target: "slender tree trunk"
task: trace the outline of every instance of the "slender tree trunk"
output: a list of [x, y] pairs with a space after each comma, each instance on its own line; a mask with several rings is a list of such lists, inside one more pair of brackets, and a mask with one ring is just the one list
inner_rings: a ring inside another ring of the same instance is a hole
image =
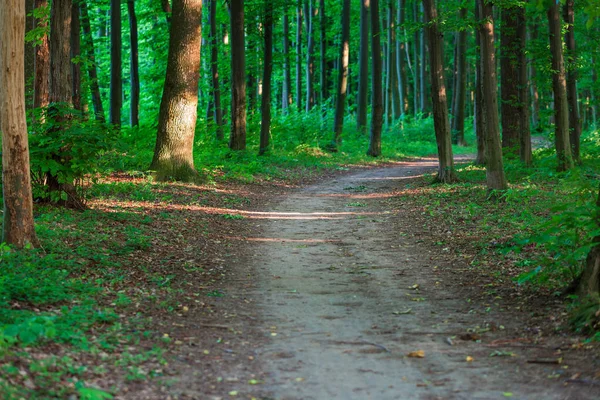
[[577, 84], [577, 66], [574, 29], [574, 0], [567, 0], [563, 9], [564, 15], [564, 19], [567, 25], [567, 29], [565, 37], [566, 44], [567, 72], [567, 99], [569, 107], [570, 138], [570, 142], [573, 158], [576, 163], [581, 163], [580, 150], [581, 122], [578, 103]]
[[[47, 34], [44, 34], [40, 39], [39, 44], [35, 47], [34, 76], [34, 108], [39, 108], [46, 107], [49, 103], [49, 86], [50, 64], [50, 58], [49, 39]], [[48, 0], [35, 0], [35, 8], [46, 7], [48, 6]], [[42, 28], [46, 28], [48, 24], [46, 20], [38, 20], [37, 25]]]
[[[423, 115], [426, 113], [427, 91], [425, 81], [426, 83], [426, 66], [427, 56], [426, 52], [427, 42], [427, 38], [425, 35], [425, 30], [421, 28], [420, 33], [419, 44], [419, 56], [420, 62], [419, 83], [420, 99], [419, 110]], [[421, 3], [421, 20], [424, 24], [425, 19], [423, 7], [423, 3]]]
[[391, 47], [389, 44], [391, 41], [391, 30], [389, 24], [389, 18], [390, 13], [389, 8], [384, 1], [384, 9], [385, 11], [381, 17], [382, 21], [381, 25], [387, 33], [383, 48], [384, 60], [384, 123], [388, 128], [391, 122], [392, 96], [391, 86], [392, 86], [390, 70], [392, 69], [391, 60]]
[[[485, 152], [485, 138], [487, 137], [486, 128], [483, 111], [483, 90], [482, 72], [481, 43], [481, 36], [479, 32], [476, 32], [476, 46], [477, 50], [476, 57], [476, 79], [474, 91], [474, 110], [475, 130], [477, 145], [477, 154], [475, 162], [476, 165], [486, 165]], [[476, 21], [480, 21], [481, 19], [479, 4], [475, 4], [475, 17]]]
[[140, 90], [139, 65], [138, 48], [138, 37], [137, 18], [135, 10], [135, 0], [127, 0], [130, 30], [130, 72], [131, 76], [130, 113], [130, 122], [131, 126], [139, 126], [139, 112]]
[[[81, 38], [80, 33], [81, 29], [80, 22], [79, 8], [76, 2], [72, 4], [71, 15], [71, 33], [70, 37], [71, 43], [71, 59], [78, 59], [81, 52]], [[81, 80], [81, 70], [79, 61], [71, 63], [72, 73], [72, 102], [75, 110], [82, 111]]]
[[[530, 94], [531, 104], [531, 124], [533, 129], [539, 130], [539, 115], [540, 113], [539, 96], [537, 84], [536, 71], [534, 62], [533, 58], [528, 61], [528, 78]], [[527, 32], [527, 42], [532, 42], [537, 41], [538, 37], [538, 29], [536, 24], [533, 24]]]
[[110, 123], [118, 129], [121, 125], [121, 120], [122, 98], [123, 94], [122, 85], [122, 66], [121, 11], [121, 4], [120, 0], [111, 0], [111, 31], [110, 36], [111, 50], [110, 54], [111, 64], [110, 99]]
[[350, 33], [350, 0], [343, 0], [342, 19], [342, 34], [340, 46], [339, 69], [337, 90], [335, 114], [334, 127], [334, 145], [337, 146], [341, 145], [343, 123], [345, 111], [348, 82], [349, 49]]
[[25, 109], [24, 43], [23, 39], [25, 35], [25, 3], [21, 0], [7, 0], [0, 8], [0, 73], [0, 130], [2, 134], [2, 181], [4, 208], [3, 215], [3, 228], [2, 241], [20, 248], [28, 244], [34, 246], [39, 245], [35, 232], [33, 217], [33, 207], [30, 172], [28, 136]]
[[360, 23], [360, 38], [359, 61], [359, 74], [357, 108], [357, 125], [360, 132], [367, 132], [367, 113], [368, 91], [369, 57], [369, 14], [370, 0], [361, 0]]
[[382, 71], [383, 67], [381, 53], [379, 10], [379, 0], [370, 0], [371, 5], [370, 10], [371, 33], [372, 63], [372, 106], [371, 127], [369, 148], [366, 155], [377, 157], [381, 155], [381, 138], [383, 122], [383, 99], [382, 76]]
[[[453, 94], [454, 99], [452, 113], [452, 131], [455, 135], [455, 143], [461, 146], [466, 146], [464, 135], [465, 108], [467, 85], [467, 31], [464, 29], [457, 33], [456, 57], [455, 61], [456, 65], [456, 77]], [[467, 8], [460, 8], [460, 19], [467, 19]]]
[[486, 175], [487, 186], [489, 190], [504, 190], [508, 187], [504, 172], [499, 127], [499, 122], [497, 100], [497, 87], [496, 64], [494, 37], [494, 28], [493, 9], [492, 5], [485, 0], [477, 0], [481, 22], [478, 28], [480, 36], [480, 50], [482, 66], [482, 91], [483, 115], [485, 127]]
[[519, 82], [521, 66], [518, 63], [520, 53], [524, 52], [517, 30], [518, 30], [520, 7], [516, 5], [502, 10], [501, 54], [500, 61], [501, 70], [502, 126], [502, 144], [503, 148], [510, 149], [509, 152], [516, 153], [520, 152], [520, 134], [523, 108], [527, 105], [520, 104], [519, 93]]
[[273, 7], [272, 0], [266, 0], [265, 4], [264, 29], [264, 61], [263, 80], [261, 106], [261, 123], [260, 144], [259, 155], [265, 154], [269, 148], [270, 135], [271, 117], [271, 79], [273, 63]]
[[391, 83], [393, 119], [394, 120], [398, 119], [401, 115], [400, 96], [398, 83], [397, 64], [398, 63], [397, 56], [397, 34], [396, 13], [394, 4], [395, 0], [390, 0], [389, 8], [390, 12], [389, 21], [390, 26], [391, 40], [389, 44], [390, 48], [391, 67], [389, 73], [391, 77]]
[[519, 138], [520, 142], [520, 159], [527, 167], [531, 166], [532, 161], [531, 127], [529, 109], [529, 92], [528, 87], [529, 83], [527, 78], [528, 72], [526, 53], [526, 42], [527, 28], [525, 12], [525, 8], [523, 7], [518, 10], [517, 17], [517, 34], [521, 51], [517, 52], [517, 63], [519, 67], [518, 86], [518, 91], [519, 105], [521, 109], [520, 116], [521, 117]]
[[553, 84], [554, 102], [555, 132], [555, 144], [558, 161], [557, 171], [564, 171], [572, 168], [573, 162], [569, 137], [569, 108], [567, 94], [567, 88], [562, 46], [562, 27], [559, 9], [559, 5], [553, 3], [548, 10], [547, 15], [550, 28], [550, 47], [552, 55]]
[[245, 49], [244, 14], [244, 0], [233, 0], [230, 2], [231, 26], [231, 68], [232, 78], [231, 131], [229, 148], [233, 150], [244, 150], [246, 147], [246, 92]]
[[211, 61], [212, 94], [214, 107], [214, 120], [217, 126], [216, 129], [216, 137], [218, 141], [222, 141], [224, 138], [223, 125], [223, 111], [221, 103], [220, 80], [218, 68], [218, 48], [217, 25], [216, 21], [217, 1], [219, 0], [210, 0], [209, 3], [210, 27]]
[[296, 13], [296, 70], [296, 106], [298, 111], [300, 111], [302, 107], [302, 20], [303, 22], [302, 13], [302, 0], [298, 0], [297, 4]]
[[[397, 38], [396, 42], [397, 68], [397, 77], [399, 94], [400, 112], [402, 116], [406, 111], [406, 76], [405, 69], [404, 44], [403, 40]], [[397, 25], [399, 29], [403, 29], [405, 0], [398, 0], [397, 17]]]
[[308, 12], [305, 12], [307, 29], [307, 38], [308, 44], [307, 44], [306, 67], [306, 83], [307, 87], [306, 98], [306, 107], [305, 111], [308, 113], [315, 106], [314, 89], [314, 23], [315, 18], [314, 11], [315, 9], [314, 4], [314, 0], [308, 0], [305, 8]]
[[438, 15], [435, 0], [423, 0], [425, 19], [427, 22], [427, 30], [430, 55], [431, 88], [435, 131], [438, 150], [439, 166], [436, 182], [448, 183], [456, 180], [454, 168], [450, 127], [448, 112], [445, 82], [444, 83], [443, 50], [443, 40], [438, 28]]
[[95, 59], [95, 54], [93, 38], [91, 33], [91, 29], [87, 3], [86, 0], [80, 0], [81, 21], [84, 37], [86, 53], [88, 61], [88, 71], [92, 99], [92, 103], [96, 120], [103, 123], [106, 121], [99, 87], [97, 71], [97, 67]]
[[[24, 70], [26, 97], [26, 110], [29, 111], [33, 109], [34, 105], [34, 90], [33, 85], [35, 81], [35, 44], [28, 41], [24, 43], [24, 55], [25, 59]], [[35, 6], [35, 0], [25, 0], [25, 4], [26, 18], [25, 25], [26, 33], [36, 27], [36, 22], [33, 13]]]
[[282, 95], [282, 108], [286, 114], [287, 113], [288, 107], [292, 103], [291, 88], [290, 54], [289, 27], [289, 18], [288, 14], [287, 3], [286, 2], [284, 6], [283, 21], [283, 53], [284, 63]]
[[319, 0], [320, 24], [320, 41], [321, 39], [320, 48], [320, 103], [323, 107], [323, 105], [329, 97], [327, 69], [327, 35], [326, 37], [327, 20], [325, 4], [325, 0]]
[[165, 83], [160, 107], [157, 137], [153, 160], [150, 169], [154, 171], [158, 180], [168, 180], [193, 181], [197, 180], [198, 175], [194, 167], [193, 148], [197, 114], [201, 35], [202, 0], [174, 0], [172, 13], [173, 23], [178, 29], [170, 29], [169, 50]]

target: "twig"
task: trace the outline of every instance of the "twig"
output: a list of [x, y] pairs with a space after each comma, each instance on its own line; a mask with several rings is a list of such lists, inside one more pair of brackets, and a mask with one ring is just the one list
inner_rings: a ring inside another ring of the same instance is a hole
[[556, 359], [536, 359], [532, 360], [527, 360], [527, 363], [538, 364], [560, 364], [561, 362], [560, 360]]

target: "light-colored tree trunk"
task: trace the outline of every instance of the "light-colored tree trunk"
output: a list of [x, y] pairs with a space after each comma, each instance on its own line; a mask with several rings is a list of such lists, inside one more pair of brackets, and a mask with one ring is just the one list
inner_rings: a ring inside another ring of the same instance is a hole
[[302, 25], [303, 21], [302, 8], [302, 0], [298, 0], [296, 10], [296, 41], [295, 45], [296, 49], [296, 84], [295, 82], [296, 90], [296, 108], [299, 112], [302, 107]]
[[233, 150], [244, 150], [246, 147], [246, 81], [245, 58], [245, 42], [244, 19], [244, 0], [233, 0], [230, 2], [231, 28], [231, 72], [232, 76], [231, 115], [231, 132], [229, 144], [229, 148]]
[[306, 106], [305, 110], [308, 114], [315, 104], [314, 77], [315, 73], [314, 68], [315, 68], [314, 61], [314, 49], [315, 45], [314, 40], [315, 13], [314, 0], [308, 0], [305, 9], [307, 10], [306, 15], [307, 37], [306, 73], [306, 85], [307, 89], [306, 96]]
[[372, 77], [371, 81], [372, 87], [372, 99], [371, 122], [370, 141], [367, 155], [378, 158], [381, 154], [381, 138], [383, 122], [383, 99], [382, 76], [383, 64], [382, 62], [381, 51], [379, 11], [379, 0], [370, 0], [371, 5], [370, 10], [371, 15], [370, 20], [371, 24], [372, 72]]
[[574, 12], [574, 0], [567, 0], [563, 8], [564, 19], [567, 25], [567, 29], [565, 37], [566, 46], [567, 80], [567, 98], [569, 110], [570, 142], [573, 158], [576, 163], [581, 163], [580, 148], [580, 140], [582, 128], [578, 102], [577, 83], [577, 67], [576, 50], [574, 28], [575, 21]]
[[0, 8], [0, 72], [0, 130], [2, 134], [2, 181], [4, 208], [2, 241], [20, 248], [29, 244], [35, 247], [39, 244], [36, 237], [33, 218], [33, 205], [30, 172], [28, 137], [25, 110], [24, 44], [25, 28], [25, 3], [21, 0], [6, 0]]
[[334, 146], [338, 146], [341, 144], [342, 136], [343, 123], [345, 112], [348, 83], [348, 76], [349, 54], [350, 49], [349, 45], [350, 39], [350, 0], [343, 0], [342, 19], [342, 34], [340, 46], [339, 69], [336, 99], [336, 105], [334, 123]]
[[[50, 65], [50, 60], [49, 39], [47, 34], [44, 34], [40, 39], [39, 44], [35, 47], [34, 76], [34, 108], [39, 108], [46, 107], [49, 103], [49, 87]], [[46, 7], [48, 6], [48, 0], [35, 0], [35, 8]], [[36, 23], [41, 28], [46, 28], [48, 24], [46, 20], [41, 20]]]
[[260, 142], [259, 155], [265, 154], [269, 150], [271, 119], [271, 78], [273, 66], [273, 7], [272, 0], [266, 0], [264, 5], [265, 9], [263, 26], [264, 30], [264, 65], [262, 87], [261, 110], [261, 123]]

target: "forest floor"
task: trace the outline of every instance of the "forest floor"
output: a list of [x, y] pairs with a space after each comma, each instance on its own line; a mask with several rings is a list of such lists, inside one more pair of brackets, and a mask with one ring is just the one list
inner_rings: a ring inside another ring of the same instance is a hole
[[[153, 315], [153, 328], [170, 339], [164, 356], [168, 363], [160, 369], [161, 377], [135, 383], [104, 378], [117, 385], [117, 398], [138, 399], [357, 399], [600, 399], [600, 366], [598, 346], [564, 330], [566, 311], [563, 302], [550, 294], [520, 288], [494, 269], [493, 255], [481, 256], [470, 245], [475, 238], [456, 232], [425, 215], [423, 204], [409, 195], [428, 182], [437, 165], [432, 159], [374, 168], [357, 169], [293, 187], [273, 183], [220, 188], [198, 205], [189, 203], [190, 187], [181, 186], [181, 192], [161, 212], [178, 216], [163, 238], [157, 238], [153, 251], [162, 252], [145, 258], [171, 258], [174, 285], [185, 289], [174, 297], [175, 312], [145, 309]], [[471, 266], [477, 257], [490, 257], [484, 269]], [[211, 235], [198, 235], [194, 227], [200, 225]], [[215, 207], [217, 200], [231, 205], [225, 208]]]

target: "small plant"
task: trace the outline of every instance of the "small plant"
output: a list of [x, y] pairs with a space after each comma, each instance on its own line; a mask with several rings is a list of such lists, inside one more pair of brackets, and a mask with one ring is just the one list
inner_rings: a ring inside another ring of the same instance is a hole
[[241, 220], [246, 218], [242, 215], [238, 214], [222, 214], [223, 218], [231, 220]]

